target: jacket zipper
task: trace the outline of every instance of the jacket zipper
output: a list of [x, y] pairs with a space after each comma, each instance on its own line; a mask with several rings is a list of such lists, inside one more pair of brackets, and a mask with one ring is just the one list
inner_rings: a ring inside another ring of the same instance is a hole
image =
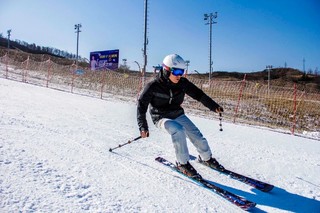
[[170, 94], [169, 104], [171, 104], [173, 97], [172, 90], [171, 89], [169, 90]]

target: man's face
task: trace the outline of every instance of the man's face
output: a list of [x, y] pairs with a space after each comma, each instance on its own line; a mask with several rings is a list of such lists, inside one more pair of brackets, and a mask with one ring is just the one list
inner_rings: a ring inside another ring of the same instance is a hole
[[178, 83], [181, 77], [182, 76], [176, 76], [171, 73], [170, 74], [169, 78], [172, 83]]

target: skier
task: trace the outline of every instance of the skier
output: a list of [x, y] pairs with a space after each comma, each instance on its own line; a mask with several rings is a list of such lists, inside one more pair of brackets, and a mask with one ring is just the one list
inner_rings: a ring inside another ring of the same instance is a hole
[[137, 113], [137, 119], [141, 137], [144, 138], [149, 137], [148, 124], [146, 118], [146, 112], [150, 103], [150, 107], [149, 111], [153, 122], [157, 128], [162, 129], [169, 133], [171, 136], [174, 147], [177, 160], [177, 168], [183, 173], [191, 177], [194, 176], [200, 176], [194, 168], [189, 162], [190, 158], [186, 138], [187, 136], [196, 148], [205, 164], [215, 169], [224, 170], [223, 166], [219, 164], [215, 158], [212, 158], [212, 153], [207, 141], [199, 130], [191, 120], [185, 115], [184, 110], [180, 105], [183, 103], [185, 94], [200, 102], [212, 111], [219, 113], [223, 113], [223, 108], [220, 106], [200, 89], [192, 83], [186, 78], [182, 76], [186, 68], [186, 64], [182, 57], [176, 54], [170, 54], [165, 57], [163, 61], [162, 68], [159, 72], [157, 77], [146, 85], [138, 100]]

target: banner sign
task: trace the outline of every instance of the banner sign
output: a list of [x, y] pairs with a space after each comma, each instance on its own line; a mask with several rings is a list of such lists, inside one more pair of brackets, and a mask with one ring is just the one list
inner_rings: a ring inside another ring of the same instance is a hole
[[90, 66], [91, 70], [100, 70], [109, 69], [113, 70], [118, 69], [119, 63], [119, 51], [117, 48], [116, 50], [112, 50], [100, 51], [90, 52]]

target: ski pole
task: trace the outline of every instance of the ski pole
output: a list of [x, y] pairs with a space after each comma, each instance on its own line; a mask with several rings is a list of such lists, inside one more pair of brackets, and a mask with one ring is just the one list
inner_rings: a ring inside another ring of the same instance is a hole
[[138, 137], [132, 140], [130, 140], [126, 143], [122, 144], [119, 144], [117, 147], [111, 148], [108, 150], [111, 152], [115, 149], [120, 148], [125, 145], [129, 144], [134, 141], [141, 139], [141, 136]]
[[223, 131], [222, 126], [222, 114], [220, 111], [219, 115], [219, 119], [220, 123], [219, 122], [220, 130], [221, 131]]

